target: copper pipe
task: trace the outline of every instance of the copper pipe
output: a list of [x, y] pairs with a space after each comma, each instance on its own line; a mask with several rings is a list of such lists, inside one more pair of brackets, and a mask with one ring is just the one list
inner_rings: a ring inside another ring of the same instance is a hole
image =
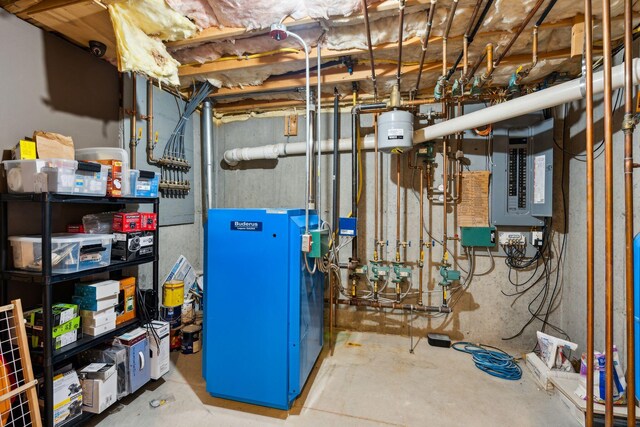
[[610, 0], [603, 0], [602, 4], [604, 75], [604, 126], [603, 131], [604, 135], [605, 173], [605, 343], [605, 352], [606, 356], [605, 369], [606, 384], [605, 389], [605, 427], [612, 427], [614, 419], [613, 406], [613, 375], [614, 371], [613, 360], [614, 319], [613, 314], [614, 295], [613, 244], [613, 168], [612, 107], [612, 70], [611, 21]]
[[436, 4], [437, 0], [431, 0], [431, 7], [430, 5], [427, 21], [425, 35], [422, 41], [422, 49], [420, 63], [416, 84], [414, 91], [416, 93], [418, 92], [423, 68], [427, 49], [432, 27], [433, 19], [435, 14]]
[[481, 5], [484, 0], [477, 0], [467, 29], [464, 35], [463, 42], [463, 76], [466, 76], [468, 69], [468, 48], [470, 40], [469, 39], [471, 36], [473, 29], [473, 24], [476, 19]]
[[586, 381], [587, 395], [585, 420], [586, 427], [593, 427], [593, 417], [594, 397], [593, 393], [594, 377], [594, 156], [593, 123], [593, 32], [591, 24], [593, 20], [592, 11], [592, 0], [585, 0], [584, 4], [585, 12], [585, 66], [586, 100], [586, 158], [587, 216], [586, 220], [587, 224], [586, 243], [587, 248], [586, 263], [587, 299], [586, 303], [587, 311], [587, 370]]
[[447, 72], [447, 41], [448, 37], [452, 24], [456, 9], [458, 4], [458, 0], [453, 0], [450, 8], [442, 38], [442, 62], [443, 60], [442, 69], [442, 76], [446, 78]]
[[517, 77], [516, 82], [518, 85], [525, 78], [526, 78], [533, 69], [537, 64], [538, 60], [538, 28], [536, 25], [533, 29], [532, 38], [532, 62], [527, 66], [522, 68]]
[[411, 304], [401, 304], [393, 302], [387, 302], [366, 300], [357, 298], [352, 298], [348, 299], [341, 299], [337, 300], [337, 304], [365, 307], [399, 309], [419, 312], [442, 313], [451, 313], [452, 311], [451, 307], [441, 306], [418, 306]]
[[480, 66], [484, 61], [486, 57], [486, 48], [485, 46], [485, 50], [482, 51], [482, 53], [474, 63], [472, 67], [470, 72], [466, 74], [463, 78], [467, 81], [472, 77], [473, 77], [479, 68]]
[[154, 99], [153, 90], [153, 84], [151, 80], [147, 80], [147, 114], [145, 117], [147, 121], [147, 144], [146, 148], [147, 156], [147, 162], [150, 164], [159, 164], [158, 159], [155, 159], [153, 154], [154, 148], [154, 131], [153, 120], [154, 116], [153, 97]]
[[484, 82], [488, 80], [491, 76], [494, 70], [496, 64], [494, 63], [493, 58], [493, 45], [490, 43], [486, 45], [486, 70], [481, 77], [482, 81]]
[[481, 56], [477, 59], [472, 68], [470, 72], [463, 77], [465, 81], [469, 80], [475, 75], [479, 68], [482, 63], [486, 60], [486, 71], [482, 74], [481, 79], [481, 84], [484, 84], [490, 77], [493, 72], [493, 44], [489, 42], [486, 46]]
[[370, 61], [371, 73], [372, 82], [374, 87], [374, 101], [377, 101], [378, 93], [377, 88], [376, 75], [375, 70], [371, 36], [369, 20], [366, 0], [361, 0], [362, 7], [366, 33], [367, 37], [367, 42]]
[[[419, 272], [419, 288], [417, 304], [421, 306], [423, 303], [423, 277], [424, 255], [424, 180], [423, 167], [418, 165], [412, 165], [411, 159], [412, 155], [409, 153], [408, 160], [408, 165], [410, 169], [418, 171], [420, 176], [419, 185], [419, 258], [418, 262]], [[413, 186], [413, 181], [411, 185]]]
[[462, 72], [463, 77], [467, 75], [468, 71], [468, 45], [469, 43], [468, 38], [465, 34], [465, 36], [463, 40], [463, 74]]
[[404, 33], [404, 22], [405, 4], [405, 0], [399, 0], [399, 25], [398, 56], [398, 60], [397, 58], [398, 65], [396, 77], [398, 87], [398, 91], [400, 91], [401, 76], [402, 60], [402, 52]]
[[626, 293], [625, 297], [626, 307], [626, 330], [627, 344], [626, 348], [627, 370], [627, 425], [631, 427], [636, 426], [635, 365], [635, 354], [634, 343], [635, 339], [634, 322], [634, 265], [632, 261], [634, 257], [633, 242], [634, 219], [633, 198], [633, 133], [635, 126], [633, 96], [632, 66], [633, 52], [632, 4], [631, 0], [625, 0], [624, 46], [625, 52], [624, 56], [625, 66], [625, 115], [623, 124], [624, 138], [624, 166], [625, 188], [625, 229], [626, 251], [625, 273]]
[[497, 67], [519, 37], [530, 21], [536, 13], [545, 0], [538, 0], [537, 2], [531, 10], [527, 15], [522, 23], [514, 35], [506, 46], [502, 51], [494, 63], [494, 67]]
[[334, 349], [333, 330], [333, 321], [334, 301], [333, 288], [334, 286], [332, 277], [333, 273], [330, 267], [329, 272], [329, 337], [330, 355], [333, 356]]
[[447, 219], [448, 199], [447, 195], [448, 193], [448, 155], [447, 157], [448, 136], [443, 138], [443, 205], [443, 242], [442, 240], [443, 248], [443, 259], [447, 251], [447, 247], [448, 235], [447, 231], [448, 227]]
[[400, 179], [401, 181], [401, 156], [400, 153], [396, 154], [397, 164], [396, 162], [397, 173], [396, 210], [396, 254], [395, 258], [396, 262], [400, 262], [400, 245], [401, 239], [400, 235], [401, 229], [400, 206], [401, 202], [400, 192], [401, 186]]
[[130, 151], [130, 164], [132, 169], [136, 169], [136, 153], [137, 141], [136, 130], [137, 108], [137, 92], [136, 75], [133, 71], [131, 75], [132, 89], [132, 107], [130, 111], [131, 115], [130, 128], [130, 141], [129, 145]]

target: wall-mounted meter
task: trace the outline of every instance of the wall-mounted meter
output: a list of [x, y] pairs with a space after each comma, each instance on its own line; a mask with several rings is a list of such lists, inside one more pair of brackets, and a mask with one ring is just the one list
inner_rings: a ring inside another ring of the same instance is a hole
[[491, 224], [502, 226], [543, 226], [545, 217], [552, 217], [553, 143], [553, 118], [524, 127], [515, 119], [497, 124], [493, 132], [493, 166], [491, 186]]

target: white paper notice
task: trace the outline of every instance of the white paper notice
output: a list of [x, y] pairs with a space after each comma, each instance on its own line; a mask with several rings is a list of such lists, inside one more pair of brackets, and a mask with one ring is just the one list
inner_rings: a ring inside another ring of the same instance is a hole
[[534, 158], [534, 191], [533, 204], [541, 204], [545, 203], [545, 184], [546, 172], [545, 174], [546, 160], [545, 155], [541, 155]]

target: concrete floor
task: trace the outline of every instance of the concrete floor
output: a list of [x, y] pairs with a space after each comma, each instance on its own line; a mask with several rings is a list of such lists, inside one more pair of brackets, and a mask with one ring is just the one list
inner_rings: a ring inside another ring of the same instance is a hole
[[[557, 397], [538, 388], [526, 369], [522, 380], [515, 382], [496, 379], [475, 368], [470, 356], [450, 349], [430, 347], [424, 339], [417, 343], [414, 354], [409, 353], [409, 340], [405, 337], [354, 332], [339, 332], [333, 357], [325, 356], [315, 369], [312, 387], [307, 387], [290, 412], [267, 409], [213, 398], [206, 393], [200, 369], [201, 363], [200, 355], [172, 354], [172, 371], [161, 380], [116, 404], [105, 413], [91, 420], [90, 425], [109, 427], [113, 425], [142, 427], [163, 425], [236, 426], [423, 426], [433, 422], [443, 426], [497, 426], [501, 425], [536, 426], [578, 426]], [[165, 405], [154, 410], [149, 405], [151, 399], [169, 399]]]

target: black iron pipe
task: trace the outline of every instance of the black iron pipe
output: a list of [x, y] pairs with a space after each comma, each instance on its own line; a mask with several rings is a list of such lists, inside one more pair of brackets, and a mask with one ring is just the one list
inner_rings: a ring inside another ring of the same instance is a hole
[[494, 62], [494, 68], [498, 66], [510, 50], [513, 45], [519, 37], [527, 25], [539, 9], [544, 2], [544, 0], [538, 0], [534, 6], [529, 12], [521, 24], [507, 44]]
[[332, 185], [333, 183], [332, 192], [332, 225], [334, 232], [338, 229], [338, 187], [339, 179], [338, 181], [339, 167], [339, 155], [338, 146], [340, 131], [340, 108], [339, 104], [340, 98], [337, 88], [334, 88], [334, 99], [333, 144], [333, 168]]
[[[358, 131], [357, 127], [358, 123], [358, 113], [352, 111], [356, 108], [352, 109], [351, 126], [352, 146], [351, 155], [352, 171], [351, 169], [352, 189], [352, 197], [351, 216], [357, 219], [357, 205], [358, 183], [358, 160], [357, 156], [358, 142]], [[357, 261], [358, 247], [358, 232], [352, 241], [352, 259]]]
[[397, 62], [398, 62], [396, 78], [398, 87], [398, 91], [400, 91], [401, 76], [402, 62], [402, 52], [404, 33], [404, 24], [405, 4], [405, 0], [400, 0], [399, 5], [400, 10], [399, 23], [398, 58]]
[[403, 304], [392, 302], [388, 302], [374, 301], [355, 298], [349, 299], [339, 299], [335, 302], [339, 303], [337, 304], [364, 307], [399, 309], [417, 312], [444, 313], [452, 313], [452, 308], [445, 306], [431, 306], [407, 304]]
[[367, 39], [368, 50], [370, 62], [372, 83], [374, 87], [374, 100], [377, 100], [377, 94], [378, 96], [375, 68], [372, 46], [371, 34], [369, 20], [366, 0], [361, 1], [362, 6], [365, 28]]
[[[473, 41], [489, 10], [492, 5], [494, 0], [488, 0], [474, 28], [469, 33], [469, 30], [473, 24], [473, 20], [471, 20], [465, 36], [467, 39], [467, 49]], [[463, 57], [463, 52], [461, 52], [456, 60], [454, 64], [450, 69], [446, 77], [448, 81], [454, 73], [456, 69]], [[477, 10], [474, 9], [474, 17], [475, 17]], [[477, 7], [482, 3], [480, 2], [475, 6]]]
[[[351, 216], [357, 219], [358, 203], [357, 197], [359, 189], [358, 178], [359, 171], [358, 156], [358, 150], [359, 128], [358, 124], [359, 114], [366, 111], [374, 110], [387, 109], [387, 103], [376, 103], [374, 104], [360, 104], [353, 107], [351, 111], [352, 118], [351, 123], [352, 148], [351, 152], [352, 172], [352, 201]], [[358, 247], [358, 239], [357, 232], [355, 237], [352, 242], [352, 259], [357, 261]]]
[[427, 49], [431, 32], [436, 6], [436, 0], [432, 0], [429, 10], [424, 40], [422, 44], [422, 50], [420, 62], [416, 84], [414, 91], [417, 94], [419, 87]]
[[547, 16], [554, 6], [556, 4], [557, 0], [551, 0], [550, 2], [544, 10], [535, 25], [536, 27], [540, 27], [546, 18]]

